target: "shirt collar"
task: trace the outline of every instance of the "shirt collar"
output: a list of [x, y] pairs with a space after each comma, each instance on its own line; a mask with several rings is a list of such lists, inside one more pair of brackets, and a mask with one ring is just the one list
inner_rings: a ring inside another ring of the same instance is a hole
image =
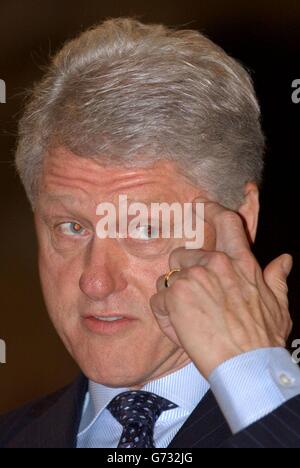
[[[201, 400], [209, 389], [209, 385], [192, 362], [181, 369], [168, 375], [148, 383], [140, 390], [151, 392], [169, 400], [185, 410], [190, 414]], [[90, 380], [89, 383], [89, 390], [86, 397], [82, 418], [79, 431], [79, 435], [88, 430], [113, 398], [121, 393], [130, 390], [127, 388], [117, 388], [107, 387], [101, 384], [96, 383]]]

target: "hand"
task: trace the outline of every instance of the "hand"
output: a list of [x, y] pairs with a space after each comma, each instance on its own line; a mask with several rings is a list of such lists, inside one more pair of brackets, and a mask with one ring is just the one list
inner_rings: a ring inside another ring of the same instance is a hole
[[202, 249], [188, 250], [181, 247], [172, 252], [169, 259], [170, 270], [177, 268], [182, 269], [170, 277], [169, 288], [165, 288], [163, 275], [157, 282], [157, 293], [149, 299], [151, 307], [163, 332], [187, 353], [204, 377], [208, 377], [213, 370], [226, 360], [245, 352], [264, 347], [284, 347], [291, 330], [292, 324], [288, 308], [288, 290], [286, 281], [292, 267], [292, 257], [287, 254], [282, 255], [271, 262], [263, 272], [251, 251], [241, 217], [236, 213], [225, 208], [214, 202], [205, 202], [205, 221], [214, 232], [216, 240], [216, 251], [206, 251]]

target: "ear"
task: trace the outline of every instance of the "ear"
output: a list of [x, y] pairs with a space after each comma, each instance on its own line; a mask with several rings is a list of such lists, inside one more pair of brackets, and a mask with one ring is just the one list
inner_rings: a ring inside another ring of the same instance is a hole
[[259, 201], [259, 192], [258, 188], [256, 184], [252, 182], [248, 182], [245, 186], [244, 191], [244, 200], [243, 204], [239, 207], [238, 212], [241, 216], [243, 220], [245, 229], [249, 240], [250, 244], [254, 243], [256, 237], [258, 222], [260, 206]]

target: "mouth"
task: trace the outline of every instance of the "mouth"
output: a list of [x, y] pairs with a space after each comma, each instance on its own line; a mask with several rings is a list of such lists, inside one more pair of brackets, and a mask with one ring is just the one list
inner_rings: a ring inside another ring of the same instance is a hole
[[121, 320], [125, 318], [121, 316], [111, 317], [110, 316], [104, 317], [106, 316], [100, 317], [95, 316], [92, 318], [96, 318], [94, 319], [102, 321], [106, 321], [113, 322], [111, 321]]
[[125, 329], [132, 325], [137, 320], [127, 316], [115, 315], [91, 315], [83, 318], [84, 325], [89, 331], [97, 334], [106, 335], [112, 335]]

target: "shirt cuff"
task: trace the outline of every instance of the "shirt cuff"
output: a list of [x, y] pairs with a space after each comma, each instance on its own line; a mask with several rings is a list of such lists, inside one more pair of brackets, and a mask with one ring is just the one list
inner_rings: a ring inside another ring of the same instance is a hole
[[300, 369], [294, 362], [289, 352], [283, 348], [263, 348], [245, 353], [226, 361], [213, 371], [208, 379], [215, 397], [233, 433], [238, 432], [270, 413], [290, 399], [300, 394]]

